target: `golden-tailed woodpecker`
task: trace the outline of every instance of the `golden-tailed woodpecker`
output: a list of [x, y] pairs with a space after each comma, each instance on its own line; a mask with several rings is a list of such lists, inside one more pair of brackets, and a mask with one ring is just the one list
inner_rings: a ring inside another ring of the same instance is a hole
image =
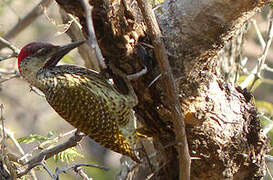
[[35, 87], [44, 93], [46, 99], [52, 108], [64, 119], [80, 131], [84, 133], [101, 145], [114, 151], [130, 157], [135, 161], [139, 161], [134, 149], [136, 144], [137, 137], [135, 128], [133, 107], [137, 104], [137, 98], [133, 91], [126, 94], [120, 93], [111, 81], [104, 76], [94, 71], [81, 67], [73, 65], [56, 65], [68, 52], [84, 43], [85, 42], [76, 42], [61, 46], [56, 46], [48, 43], [34, 42], [23, 47], [20, 52], [18, 58], [18, 68], [21, 75], [30, 85]]

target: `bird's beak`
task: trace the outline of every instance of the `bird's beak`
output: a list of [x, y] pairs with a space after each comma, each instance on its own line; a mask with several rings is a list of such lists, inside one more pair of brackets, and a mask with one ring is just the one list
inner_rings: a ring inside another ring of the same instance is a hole
[[56, 49], [54, 53], [51, 57], [51, 59], [47, 62], [45, 66], [55, 66], [63, 57], [64, 56], [68, 53], [73, 49], [81, 45], [85, 42], [87, 41], [77, 41], [79, 42], [75, 42], [62, 46], [56, 46]]

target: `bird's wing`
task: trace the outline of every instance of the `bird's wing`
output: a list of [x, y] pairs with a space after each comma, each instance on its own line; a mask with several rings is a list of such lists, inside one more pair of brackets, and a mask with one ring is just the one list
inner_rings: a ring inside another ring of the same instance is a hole
[[[109, 84], [103, 80], [97, 80], [93, 78], [97, 76], [91, 78], [80, 73], [62, 73], [54, 76], [54, 80], [55, 86], [53, 86], [45, 92], [46, 98], [48, 102], [59, 115], [72, 125], [89, 136], [97, 142], [102, 145], [117, 152], [130, 156], [134, 159], [134, 154], [132, 148], [120, 130], [118, 124], [121, 118], [113, 110], [117, 104], [111, 104], [116, 101], [111, 98], [118, 98], [116, 93], [111, 88]], [[128, 122], [128, 118], [124, 118], [123, 123]]]

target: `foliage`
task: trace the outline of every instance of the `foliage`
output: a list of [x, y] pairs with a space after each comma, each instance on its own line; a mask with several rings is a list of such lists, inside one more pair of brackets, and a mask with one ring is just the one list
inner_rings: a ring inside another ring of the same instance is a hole
[[49, 139], [48, 137], [43, 136], [36, 134], [31, 134], [28, 136], [22, 137], [17, 139], [19, 143], [24, 143], [28, 144], [32, 143], [36, 141], [45, 141]]
[[53, 157], [56, 163], [57, 162], [59, 161], [68, 163], [68, 164], [76, 160], [74, 159], [77, 158], [84, 158], [84, 156], [78, 152], [77, 153], [77, 149], [74, 147], [67, 149], [66, 150], [61, 152], [56, 155], [53, 156]]
[[[47, 135], [48, 136], [44, 136], [37, 134], [31, 134], [28, 136], [18, 138], [18, 142], [20, 143], [24, 143], [29, 144], [37, 141], [39, 143], [39, 147], [40, 149], [49, 148], [53, 147], [58, 141], [60, 139], [51, 137], [55, 134], [54, 131], [50, 131]], [[61, 152], [56, 155], [52, 156], [56, 163], [57, 162], [59, 161], [68, 163], [68, 164], [75, 160], [75, 158], [81, 158], [85, 157], [80, 153], [76, 151], [78, 150], [74, 147], [70, 148], [69, 148], [64, 151]]]

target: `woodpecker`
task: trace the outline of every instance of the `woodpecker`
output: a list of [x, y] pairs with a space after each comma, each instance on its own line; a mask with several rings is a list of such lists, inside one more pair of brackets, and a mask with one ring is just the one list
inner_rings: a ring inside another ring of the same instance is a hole
[[28, 44], [22, 48], [18, 56], [18, 68], [21, 75], [30, 85], [35, 87], [42, 91], [49, 105], [65, 120], [80, 131], [84, 133], [101, 145], [114, 151], [130, 157], [135, 161], [140, 162], [135, 149], [137, 137], [134, 120], [134, 112], [132, 108], [137, 104], [137, 97], [133, 91], [124, 94], [119, 91], [109, 79], [97, 72], [86, 68], [73, 65], [56, 65], [64, 56], [73, 49], [83, 44], [85, 41], [81, 41], [62, 46], [53, 45], [49, 43], [35, 42]]

